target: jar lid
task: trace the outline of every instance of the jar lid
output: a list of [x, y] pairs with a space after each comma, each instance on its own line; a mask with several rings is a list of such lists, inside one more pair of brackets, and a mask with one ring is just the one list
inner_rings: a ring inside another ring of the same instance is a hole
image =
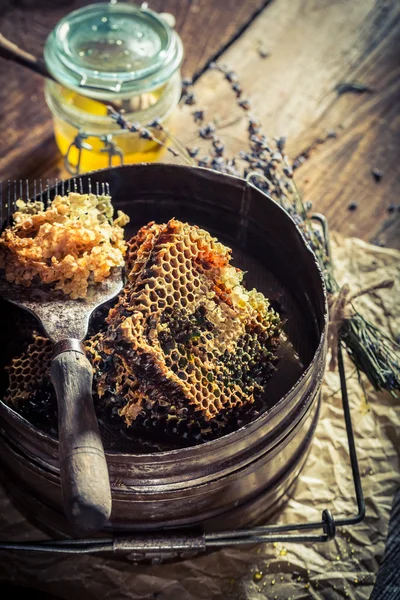
[[45, 61], [50, 72], [59, 83], [82, 94], [95, 98], [126, 98], [136, 94], [151, 90], [165, 83], [180, 66], [183, 55], [182, 43], [178, 35], [160, 15], [148, 9], [146, 3], [140, 7], [129, 4], [112, 2], [107, 4], [93, 4], [72, 12], [61, 19], [47, 39], [44, 51]]

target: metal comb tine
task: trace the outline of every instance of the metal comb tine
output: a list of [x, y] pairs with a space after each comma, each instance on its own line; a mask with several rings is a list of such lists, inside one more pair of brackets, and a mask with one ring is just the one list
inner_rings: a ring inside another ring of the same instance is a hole
[[14, 181], [13, 198], [12, 203], [11, 212], [14, 212], [16, 207], [17, 197], [17, 190], [18, 192], [17, 182], [15, 179]]
[[7, 217], [6, 206], [7, 196], [7, 192], [6, 183], [4, 183], [4, 193], [3, 190], [3, 185], [1, 190], [2, 196], [1, 208], [2, 214], [2, 224], [6, 221]]
[[58, 194], [58, 178], [55, 179], [55, 184], [54, 188], [55, 190], [55, 194], [53, 195], [57, 196]]
[[88, 178], [88, 193], [91, 194], [92, 192], [91, 178]]
[[5, 184], [6, 187], [4, 191], [3, 206], [3, 219], [7, 224], [8, 212], [8, 195], [9, 191], [8, 190], [9, 186], [9, 182], [6, 183], [8, 184]]
[[75, 192], [76, 194], [77, 190], [77, 182], [75, 177], [73, 180], [74, 193]]
[[68, 180], [67, 193], [69, 194], [71, 191], [71, 179]]
[[47, 181], [47, 194], [46, 207], [47, 209], [50, 205], [50, 182], [48, 178]]
[[12, 190], [11, 187], [11, 183], [10, 186], [10, 193], [9, 212], [9, 219], [13, 218], [12, 217], [13, 212], [16, 200], [16, 183], [15, 179], [12, 183]]
[[42, 179], [40, 179], [39, 182], [39, 189], [40, 201], [43, 202], [43, 188]]
[[1, 203], [2, 223], [3, 224], [6, 218], [6, 194], [7, 196], [6, 187], [6, 183], [4, 183], [4, 191], [3, 188], [3, 183], [2, 186], [1, 193], [2, 199]]
[[106, 182], [106, 191], [107, 195], [110, 195], [110, 187], [108, 182]]
[[96, 185], [96, 195], [99, 196], [99, 183], [97, 180]]
[[83, 183], [82, 178], [79, 178], [79, 186], [80, 194], [83, 194]]
[[8, 194], [8, 189], [9, 183], [8, 181], [6, 185], [5, 183], [5, 188], [4, 193], [2, 206], [3, 208], [3, 221], [7, 222], [7, 216], [8, 208], [7, 210], [8, 202], [7, 204]]
[[101, 187], [101, 192], [104, 197], [105, 194], [105, 187], [104, 182], [102, 182]]
[[28, 179], [26, 179], [25, 184], [26, 198], [28, 202], [30, 198], [29, 189], [29, 183]]
[[6, 193], [4, 189], [4, 196], [3, 193], [3, 181], [1, 184], [1, 191], [0, 189], [1, 197], [1, 212], [2, 226], [6, 218], [6, 212], [5, 208], [6, 198]]
[[61, 186], [62, 196], [65, 196], [65, 182], [63, 178], [62, 181]]
[[11, 215], [11, 182], [9, 179], [8, 183], [7, 196], [7, 225], [9, 224]]
[[[23, 195], [23, 183], [21, 178], [19, 181], [19, 195], [20, 199], [24, 200]], [[28, 200], [27, 198], [26, 201]]]
[[7, 203], [8, 187], [8, 183], [5, 182], [4, 185], [4, 192], [2, 206], [2, 212], [3, 222], [6, 222], [7, 224]]
[[6, 188], [4, 194], [4, 218], [7, 223], [9, 209], [8, 206], [9, 206], [10, 188], [10, 182], [8, 179], [6, 186]]

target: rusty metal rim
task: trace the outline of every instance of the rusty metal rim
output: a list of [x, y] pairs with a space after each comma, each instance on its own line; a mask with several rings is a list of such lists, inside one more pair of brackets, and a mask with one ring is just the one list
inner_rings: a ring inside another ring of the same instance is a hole
[[[287, 494], [287, 477], [290, 481], [289, 487], [293, 486], [298, 475], [307, 459], [318, 420], [320, 410], [321, 398], [319, 398], [311, 427], [296, 455], [296, 460], [288, 465], [284, 472], [280, 474], [272, 486], [268, 484], [267, 489], [274, 495], [277, 490], [281, 490], [279, 497]], [[214, 522], [221, 518], [228, 517], [236, 511], [243, 510], [254, 503], [266, 503], [263, 490], [228, 510], [221, 510], [203, 515], [195, 523], [188, 518], [176, 520], [175, 524], [162, 528], [165, 532], [183, 528], [188, 531], [192, 530], [201, 525], [205, 525], [205, 530], [214, 531], [216, 530], [207, 526], [207, 521]], [[110, 521], [102, 531], [106, 533], [123, 534], [157, 531], [161, 528], [158, 523], [150, 523], [134, 525]], [[10, 474], [6, 468], [4, 472], [5, 482], [14, 496], [18, 497], [21, 507], [26, 504], [21, 488], [12, 473]], [[62, 517], [62, 513], [35, 497], [34, 502], [37, 511], [44, 511], [55, 516]], [[207, 486], [203, 485], [196, 485], [191, 489], [205, 490]], [[47, 474], [38, 472], [39, 476], [47, 480]], [[114, 497], [114, 492], [119, 490], [113, 489], [113, 501], [123, 499]], [[51, 479], [58, 479], [53, 473]], [[149, 502], [153, 494], [149, 492]], [[57, 530], [57, 535], [64, 533]]]
[[[114, 500], [124, 501], [128, 499], [132, 502], [132, 495], [136, 497], [143, 495], [139, 501], [151, 501], [152, 497], [162, 494], [174, 494], [189, 487], [201, 496], [203, 491], [207, 491], [210, 485], [224, 485], [228, 480], [239, 478], [261, 460], [268, 456], [270, 460], [281, 452], [281, 446], [278, 442], [272, 447], [267, 448], [264, 453], [252, 454], [250, 461], [238, 462], [237, 468], [220, 470], [213, 478], [208, 474], [182, 482], [171, 482], [163, 483], [150, 481], [147, 486], [138, 484], [126, 484], [126, 488], [122, 489], [118, 486], [111, 486]], [[27, 462], [27, 467], [41, 477], [50, 479], [59, 486], [59, 468], [51, 465], [31, 454], [13, 439], [9, 439], [5, 436], [0, 436], [0, 449], [3, 448], [14, 457], [17, 462]], [[310, 412], [315, 411], [310, 431], [307, 435], [310, 440], [316, 427], [320, 404], [320, 390], [317, 390], [315, 400], [309, 405], [307, 410], [296, 424], [283, 438], [287, 444], [298, 434]]]

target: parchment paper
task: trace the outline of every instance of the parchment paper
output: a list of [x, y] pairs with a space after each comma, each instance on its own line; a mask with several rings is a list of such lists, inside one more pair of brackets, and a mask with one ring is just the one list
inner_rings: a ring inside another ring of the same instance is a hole
[[[196, 600], [205, 599], [259, 600], [263, 599], [288, 600], [307, 598], [328, 600], [341, 598], [365, 600], [369, 598], [383, 553], [393, 495], [400, 486], [400, 401], [388, 394], [376, 394], [366, 382], [367, 401], [364, 400], [352, 363], [346, 360], [349, 393], [359, 461], [368, 515], [361, 524], [341, 530], [333, 542], [318, 545], [272, 544], [245, 549], [229, 549], [175, 564], [136, 567], [129, 563], [95, 556], [56, 556], [0, 553], [0, 580], [31, 586], [67, 599], [98, 600]], [[326, 372], [321, 416], [308, 460], [290, 500], [280, 518], [283, 523], [320, 519], [323, 508], [330, 508], [336, 517], [355, 514], [356, 510], [340, 396], [338, 373]], [[394, 250], [375, 247], [356, 239], [344, 239], [333, 235], [333, 249], [336, 274], [340, 283], [348, 282], [356, 289], [393, 276], [396, 281], [393, 290], [382, 290], [357, 300], [359, 308], [395, 338], [400, 335], [400, 308], [398, 303], [400, 282], [400, 253]], [[0, 537], [5, 540], [26, 540], [44, 537], [12, 505], [4, 490], [0, 488]]]

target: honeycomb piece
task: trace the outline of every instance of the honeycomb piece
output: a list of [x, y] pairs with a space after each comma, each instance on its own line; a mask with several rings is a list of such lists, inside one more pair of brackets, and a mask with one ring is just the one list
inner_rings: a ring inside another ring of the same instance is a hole
[[128, 249], [125, 258], [125, 271], [127, 279], [127, 285], [125, 285], [120, 295], [118, 304], [119, 308], [115, 306], [110, 310], [106, 320], [107, 324], [119, 322], [125, 318], [125, 311], [120, 308], [126, 305], [129, 301], [130, 290], [135, 280], [141, 269], [148, 259], [150, 253], [161, 229], [161, 225], [157, 225], [151, 221], [149, 224], [141, 228], [139, 231], [127, 244]]
[[119, 403], [119, 413], [128, 425], [153, 431], [169, 431], [187, 438], [198, 435], [205, 439], [228, 426], [232, 419], [242, 415], [258, 402], [273, 371], [274, 355], [279, 340], [280, 320], [263, 295], [254, 290], [248, 292], [241, 284], [243, 273], [229, 264], [231, 251], [205, 231], [173, 219], [167, 225], [159, 226], [152, 224], [139, 232], [133, 254], [135, 258], [123, 293], [107, 319], [109, 327], [101, 343], [101, 352], [105, 369], [100, 367], [96, 378], [99, 401]]
[[125, 269], [128, 277], [138, 257], [139, 250], [141, 250], [141, 254], [143, 255], [146, 248], [148, 248], [155, 235], [159, 233], [161, 226], [156, 224], [150, 221], [147, 225], [142, 227], [135, 236], [134, 236], [126, 243], [127, 247], [125, 258]]
[[[14, 358], [6, 368], [8, 374], [9, 382], [4, 399], [5, 402], [17, 409], [22, 407], [25, 403], [31, 400], [44, 388], [52, 390], [50, 379], [50, 369], [53, 350], [53, 343], [48, 339], [34, 332], [33, 335], [33, 340], [22, 354]], [[101, 359], [97, 350], [99, 342], [103, 334], [99, 333], [85, 340], [84, 344], [87, 356], [95, 370]]]
[[89, 284], [104, 281], [110, 274], [111, 268], [124, 265], [125, 243], [123, 239], [123, 227], [130, 219], [119, 210], [117, 219], [112, 219], [113, 211], [110, 196], [97, 196], [93, 194], [79, 194], [72, 192], [65, 196], [56, 196], [46, 210], [42, 202], [26, 203], [21, 200], [17, 201], [17, 210], [13, 215], [13, 223], [3, 231], [0, 237], [0, 269], [4, 270], [6, 279], [11, 282], [29, 287], [37, 279], [42, 284], [48, 284], [74, 299], [86, 297]]
[[39, 389], [47, 378], [51, 362], [53, 344], [47, 339], [35, 333], [32, 341], [24, 353], [17, 357], [13, 358], [10, 364], [5, 367], [9, 377], [9, 385], [5, 395], [5, 401], [16, 408], [20, 403], [29, 399], [35, 390]]

